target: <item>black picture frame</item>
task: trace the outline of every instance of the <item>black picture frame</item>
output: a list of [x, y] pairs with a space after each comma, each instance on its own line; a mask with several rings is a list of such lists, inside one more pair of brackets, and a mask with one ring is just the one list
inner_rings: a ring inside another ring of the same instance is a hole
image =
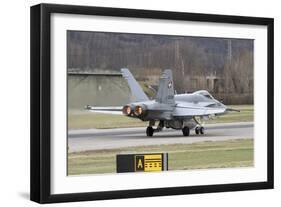
[[[31, 107], [31, 143], [30, 196], [30, 200], [41, 203], [66, 202], [126, 198], [188, 194], [217, 192], [250, 190], [261, 189], [272, 189], [274, 186], [274, 129], [274, 73], [273, 68], [274, 20], [271, 18], [220, 15], [159, 11], [96, 7], [67, 5], [45, 4], [40, 4], [31, 7], [31, 35], [30, 39], [31, 45]], [[267, 111], [268, 115], [267, 120], [267, 182], [255, 182], [232, 184], [226, 184], [195, 186], [162, 188], [130, 190], [65, 194], [51, 194], [50, 172], [51, 168], [50, 151], [51, 147], [50, 138], [51, 117], [50, 110], [51, 104], [50, 78], [51, 80], [50, 60], [51, 56], [50, 39], [51, 26], [50, 17], [51, 13], [59, 13], [123, 17], [175, 20], [200, 22], [215, 23], [231, 23], [236, 24], [259, 25], [267, 26], [267, 73], [268, 77], [267, 84], [267, 102], [268, 106]]]

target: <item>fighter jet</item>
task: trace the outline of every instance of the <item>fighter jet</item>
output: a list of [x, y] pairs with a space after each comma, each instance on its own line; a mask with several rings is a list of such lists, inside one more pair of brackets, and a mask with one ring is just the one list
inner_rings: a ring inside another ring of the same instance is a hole
[[[84, 109], [94, 112], [117, 114], [122, 114], [131, 118], [137, 118], [143, 121], [148, 121], [149, 124], [146, 130], [146, 135], [150, 137], [156, 132], [162, 131], [164, 127], [182, 131], [184, 136], [190, 136], [190, 129], [195, 129], [195, 134], [204, 134], [205, 132], [204, 128], [199, 120], [203, 119], [208, 119], [212, 117], [225, 114], [229, 111], [236, 111], [236, 110], [227, 108], [224, 104], [215, 99], [207, 90], [201, 90], [191, 93], [175, 94], [174, 85], [172, 74], [172, 70], [168, 69], [164, 70], [160, 78], [158, 89], [155, 99], [151, 100], [149, 99], [131, 73], [128, 68], [122, 68], [121, 71], [122, 75], [128, 83], [130, 89], [134, 100], [122, 107], [98, 107], [87, 105]], [[157, 128], [153, 126], [158, 122]]]

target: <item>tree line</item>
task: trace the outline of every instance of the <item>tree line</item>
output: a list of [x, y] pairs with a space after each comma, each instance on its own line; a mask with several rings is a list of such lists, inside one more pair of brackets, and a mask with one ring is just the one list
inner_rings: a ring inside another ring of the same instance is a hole
[[175, 87], [178, 92], [185, 91], [188, 86], [187, 77], [193, 77], [198, 76], [205, 77], [210, 75], [214, 75], [220, 78], [221, 84], [225, 92], [230, 93], [252, 93], [253, 89], [253, 55], [254, 41], [249, 39], [234, 39], [220, 38], [198, 37], [175, 36], [161, 35], [134, 34], [95, 32], [67, 31], [67, 65], [69, 70], [80, 72], [92, 72], [100, 70], [119, 71], [120, 68], [127, 67], [140, 76], [146, 76], [152, 74], [156, 71], [160, 71], [168, 68], [172, 69], [175, 81]]

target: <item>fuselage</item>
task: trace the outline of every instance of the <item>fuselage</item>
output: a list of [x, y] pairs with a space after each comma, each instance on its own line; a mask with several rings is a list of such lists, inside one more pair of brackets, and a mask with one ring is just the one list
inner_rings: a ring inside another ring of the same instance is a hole
[[123, 111], [124, 114], [131, 117], [138, 118], [144, 121], [155, 120], [188, 120], [196, 116], [208, 116], [213, 113], [217, 115], [225, 113], [226, 106], [217, 100], [212, 97], [207, 91], [202, 90], [193, 93], [179, 94], [173, 96], [174, 100], [175, 100], [174, 104], [170, 104], [160, 103], [154, 100], [145, 101], [139, 102], [134, 102], [126, 105]]

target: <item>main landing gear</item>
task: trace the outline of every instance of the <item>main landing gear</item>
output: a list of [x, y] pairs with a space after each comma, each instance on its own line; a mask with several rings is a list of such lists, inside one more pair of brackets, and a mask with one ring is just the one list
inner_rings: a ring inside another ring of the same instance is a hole
[[[155, 121], [151, 121], [150, 120], [149, 125], [146, 130], [146, 134], [148, 137], [152, 137], [155, 132], [161, 132], [164, 127], [164, 121], [159, 121], [159, 123], [157, 127], [157, 128], [154, 129], [153, 126], [155, 125]], [[205, 131], [203, 126], [201, 126], [198, 122], [197, 125], [195, 128], [195, 132], [197, 135], [200, 134], [204, 134]], [[184, 128], [182, 128], [180, 127], [175, 129], [182, 129], [183, 136], [189, 136], [190, 134], [190, 129], [192, 129], [187, 126], [182, 127]]]
[[154, 132], [154, 131], [153, 127], [149, 126], [148, 126], [146, 130], [146, 135], [150, 137], [152, 137]]
[[146, 134], [148, 137], [152, 137], [154, 132], [158, 132], [163, 130], [162, 129], [164, 128], [164, 121], [159, 121], [159, 123], [156, 129], [153, 129], [152, 125], [153, 126], [155, 125], [155, 121], [151, 121], [150, 120], [149, 125], [146, 130]]
[[190, 132], [190, 131], [189, 127], [186, 126], [182, 128], [183, 135], [185, 136], [189, 136]]

